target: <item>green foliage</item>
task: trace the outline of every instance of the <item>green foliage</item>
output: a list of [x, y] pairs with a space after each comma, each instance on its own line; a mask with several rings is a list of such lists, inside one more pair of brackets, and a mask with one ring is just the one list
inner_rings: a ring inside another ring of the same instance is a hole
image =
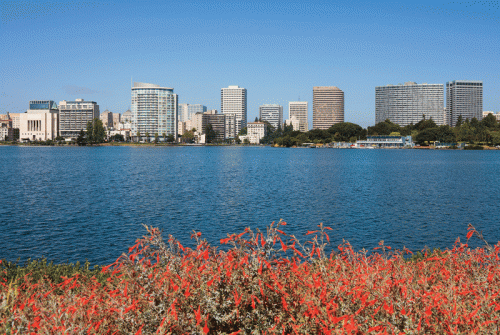
[[215, 130], [213, 130], [213, 128], [212, 124], [208, 123], [205, 128], [206, 142], [207, 143], [213, 143], [216, 139], [217, 134]]
[[80, 130], [80, 132], [76, 140], [77, 145], [80, 146], [85, 146], [87, 144], [87, 140], [85, 132], [82, 130]]
[[190, 130], [192, 131], [188, 131], [184, 132], [182, 136], [181, 137], [182, 142], [187, 143], [192, 143], [194, 140], [194, 131]]
[[465, 147], [464, 146], [464, 150], [483, 150], [484, 148], [483, 146], [477, 145], [469, 145]]
[[[175, 136], [173, 134], [169, 134], [167, 137], [166, 141], [169, 143], [171, 143], [175, 142]], [[193, 137], [194, 139], [194, 134]]]
[[124, 142], [125, 140], [123, 135], [121, 134], [116, 134], [110, 137], [110, 141], [117, 142]]
[[242, 136], [247, 135], [247, 127], [242, 128], [239, 132], [238, 135], [238, 136]]
[[87, 122], [86, 135], [86, 139], [88, 144], [91, 144], [102, 143], [105, 141], [106, 135], [102, 121], [98, 118], [96, 118], [92, 121]]
[[342, 142], [350, 142], [352, 138], [358, 139], [358, 138], [362, 139], [366, 139], [366, 130], [359, 125], [348, 122], [344, 122], [342, 123], [338, 123], [329, 128], [328, 132], [333, 135], [335, 141]]
[[368, 127], [367, 132], [368, 135], [388, 135], [392, 132], [401, 132], [400, 130], [400, 126], [391, 122], [388, 118], [383, 122], [381, 122], [372, 127]]

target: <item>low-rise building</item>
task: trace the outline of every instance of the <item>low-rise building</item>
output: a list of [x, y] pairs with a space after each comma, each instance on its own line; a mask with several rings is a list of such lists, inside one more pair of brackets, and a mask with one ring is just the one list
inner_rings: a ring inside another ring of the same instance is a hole
[[58, 131], [59, 119], [58, 108], [54, 101], [50, 100], [38, 100], [34, 101], [30, 101], [30, 107], [26, 113], [19, 113], [19, 121], [20, 125], [19, 132], [20, 139], [23, 141], [42, 141], [53, 140], [57, 137]]
[[401, 136], [379, 135], [374, 135], [372, 136], [367, 136], [367, 140], [360, 140], [356, 142], [356, 148], [374, 147], [379, 148], [394, 148], [413, 147], [414, 145], [413, 141], [411, 136]]
[[247, 136], [250, 143], [255, 144], [260, 144], [260, 140], [264, 137], [266, 136], [266, 123], [262, 122], [249, 122], [251, 123], [247, 123]]
[[493, 114], [491, 115], [495, 116], [496, 120], [500, 122], [500, 112], [499, 112], [495, 114], [494, 112], [490, 111], [484, 111], [483, 114], [483, 119], [489, 114]]
[[0, 115], [0, 141], [13, 141], [14, 139], [14, 130], [12, 126], [12, 121], [9, 116], [9, 114], [5, 115]]

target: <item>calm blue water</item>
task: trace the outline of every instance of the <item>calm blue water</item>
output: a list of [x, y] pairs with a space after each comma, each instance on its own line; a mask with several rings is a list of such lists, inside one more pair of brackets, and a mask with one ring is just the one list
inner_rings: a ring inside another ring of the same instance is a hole
[[0, 197], [0, 234], [2, 241], [0, 256], [9, 260], [45, 257], [56, 262], [86, 260], [100, 264], [109, 264], [146, 232], [141, 224], [162, 227], [166, 238], [170, 233], [188, 245], [192, 229], [202, 232], [205, 238], [215, 244], [228, 233], [240, 233], [246, 226], [263, 228], [272, 221], [282, 218], [288, 222], [287, 231], [299, 237], [321, 222], [334, 229], [330, 235], [335, 246], [345, 238], [357, 249], [375, 247], [380, 240], [399, 249], [404, 245], [412, 250], [421, 250], [424, 246], [450, 248], [458, 236], [465, 240], [467, 224], [472, 222], [492, 244], [500, 239], [500, 151], [352, 150], [268, 148], [264, 147], [97, 147], [93, 148], [15, 147], [1, 146], [0, 151], [0, 171], [2, 178]]

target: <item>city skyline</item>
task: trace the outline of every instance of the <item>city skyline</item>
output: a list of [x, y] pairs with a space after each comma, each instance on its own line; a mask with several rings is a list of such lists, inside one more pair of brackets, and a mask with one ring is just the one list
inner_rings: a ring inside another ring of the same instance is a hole
[[[38, 99], [71, 100], [78, 98], [98, 102], [102, 109], [121, 114], [131, 108], [129, 80], [155, 83], [174, 88], [180, 103], [203, 104], [209, 109], [221, 110], [219, 94], [221, 87], [236, 85], [248, 89], [247, 120], [252, 121], [259, 113], [259, 106], [266, 104], [288, 105], [288, 101], [306, 101], [312, 106], [312, 86], [337, 86], [345, 92], [345, 120], [366, 127], [375, 124], [375, 98], [373, 87], [414, 81], [444, 84], [454, 80], [479, 80], [484, 82], [483, 109], [498, 112], [500, 99], [500, 66], [496, 59], [500, 51], [498, 40], [500, 34], [498, 9], [473, 4], [421, 1], [413, 4], [357, 1], [339, 1], [334, 4], [313, 0], [286, 4], [270, 1], [240, 2], [221, 1], [216, 3], [202, 1], [159, 3], [145, 1], [139, 5], [130, 1], [118, 3], [102, 2], [73, 2], [71, 7], [48, 1], [36, 2], [2, 2], [2, 39], [7, 47], [0, 56], [2, 75], [0, 94], [2, 101], [0, 114], [25, 112], [26, 101]], [[312, 111], [310, 107], [308, 123], [312, 126]]]

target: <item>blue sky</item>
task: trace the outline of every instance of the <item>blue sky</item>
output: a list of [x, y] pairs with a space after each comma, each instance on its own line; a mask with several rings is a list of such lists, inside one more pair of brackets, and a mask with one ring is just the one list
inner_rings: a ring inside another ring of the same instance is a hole
[[0, 5], [2, 49], [0, 53], [0, 113], [26, 111], [29, 100], [48, 99], [57, 101], [81, 98], [98, 102], [102, 110], [123, 113], [130, 105], [130, 80], [153, 83], [173, 88], [181, 103], [201, 103], [212, 109], [220, 109], [220, 88], [235, 84], [248, 89], [248, 119], [253, 120], [258, 114], [258, 105], [276, 102], [284, 106], [284, 117], [288, 118], [288, 101], [302, 100], [309, 102], [309, 114], [312, 121], [312, 86], [337, 86], [345, 92], [345, 120], [367, 127], [374, 124], [374, 86], [403, 83], [409, 81], [446, 84], [450, 80], [484, 80], [484, 110], [500, 111], [500, 1], [451, 2], [447, 1], [372, 1], [218, 1], [143, 1], [111, 2], [93, 1], [2, 1]]

